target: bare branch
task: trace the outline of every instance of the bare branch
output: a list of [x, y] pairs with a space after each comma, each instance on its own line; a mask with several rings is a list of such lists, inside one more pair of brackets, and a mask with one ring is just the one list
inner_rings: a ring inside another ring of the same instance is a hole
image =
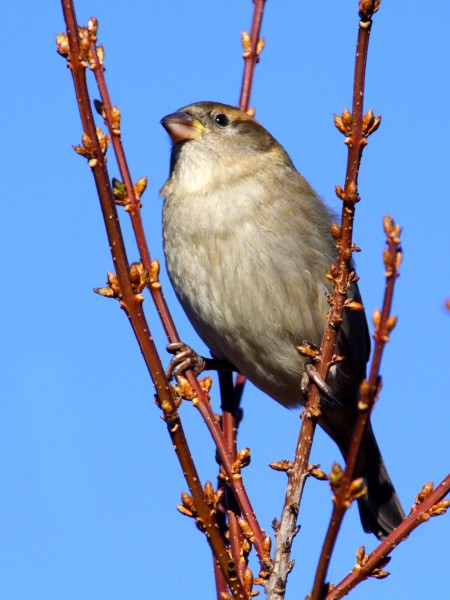
[[[348, 110], [344, 110], [342, 117], [337, 117], [337, 126], [346, 136], [346, 142], [348, 149], [347, 168], [344, 189], [337, 187], [336, 192], [343, 202], [341, 226], [334, 225], [332, 231], [338, 250], [337, 264], [331, 266], [329, 278], [334, 282], [335, 290], [329, 317], [319, 353], [316, 360], [317, 370], [320, 378], [325, 382], [329, 368], [333, 362], [333, 355], [345, 306], [348, 287], [355, 278], [354, 272], [350, 269], [352, 254], [355, 249], [352, 239], [355, 205], [359, 201], [358, 188], [358, 174], [363, 150], [367, 142], [367, 138], [375, 129], [374, 123], [375, 119], [371, 120], [372, 113], [363, 117], [363, 107], [367, 53], [373, 13], [378, 9], [379, 2], [375, 0], [360, 2], [360, 18], [355, 63], [352, 115]], [[276, 541], [274, 569], [266, 590], [269, 599], [283, 598], [288, 574], [292, 567], [289, 558], [292, 541], [296, 531], [297, 515], [306, 478], [312, 442], [317, 418], [320, 414], [320, 396], [318, 388], [313, 384], [302, 417], [303, 421], [296, 449], [294, 464], [288, 473], [289, 481]], [[370, 121], [370, 127], [366, 124]]]
[[264, 39], [260, 37], [262, 21], [266, 0], [254, 0], [254, 9], [250, 34], [244, 30], [242, 34], [242, 42], [244, 51], [243, 55], [244, 61], [244, 69], [239, 106], [240, 110], [246, 112], [249, 108], [250, 98], [255, 68], [259, 60], [259, 57], [264, 47]]
[[[97, 21], [91, 19], [88, 28], [78, 28], [72, 0], [62, 0], [62, 6], [67, 29], [67, 36], [63, 34], [57, 38], [59, 53], [66, 57], [73, 77], [77, 100], [83, 127], [83, 140], [82, 153], [88, 160], [94, 176], [117, 277], [112, 275], [114, 290], [111, 286], [112, 295], [118, 298], [129, 319], [158, 394], [158, 402], [164, 413], [164, 417], [177, 455], [192, 496], [197, 525], [208, 534], [208, 538], [215, 557], [235, 597], [248, 598], [242, 583], [236, 576], [235, 565], [230, 560], [213, 512], [209, 506], [197, 472], [195, 468], [177, 411], [178, 403], [166, 378], [146, 320], [142, 310], [142, 295], [134, 290], [130, 274], [130, 269], [109, 177], [107, 170], [105, 153], [107, 144], [104, 136], [96, 129], [86, 83], [86, 67], [97, 64], [98, 55], [96, 49], [93, 56], [91, 43], [96, 39]], [[111, 125], [115, 131], [119, 129], [112, 119]], [[204, 396], [204, 392], [199, 388], [200, 393]]]
[[387, 248], [384, 255], [386, 282], [382, 312], [375, 311], [374, 316], [375, 330], [374, 334], [375, 346], [368, 380], [363, 382], [360, 389], [359, 412], [346, 462], [346, 467], [333, 498], [334, 503], [332, 515], [320, 556], [315, 578], [311, 599], [318, 599], [322, 597], [329, 564], [343, 518], [352, 501], [358, 498], [358, 494], [363, 491], [354, 479], [354, 474], [357, 460], [366, 428], [380, 388], [380, 376], [379, 371], [384, 348], [389, 339], [389, 335], [396, 323], [396, 318], [391, 316], [391, 312], [395, 282], [399, 274], [399, 268], [401, 260], [400, 237], [400, 227], [396, 226], [391, 218], [386, 216], [384, 220]]
[[410, 514], [406, 518], [372, 553], [367, 556], [362, 565], [357, 564], [349, 575], [331, 590], [326, 596], [326, 600], [337, 600], [348, 594], [357, 584], [371, 576], [379, 577], [377, 570], [390, 553], [417, 527], [432, 517], [444, 514], [450, 505], [450, 500], [442, 500], [450, 492], [450, 473], [432, 492], [432, 485], [427, 484], [418, 496]]

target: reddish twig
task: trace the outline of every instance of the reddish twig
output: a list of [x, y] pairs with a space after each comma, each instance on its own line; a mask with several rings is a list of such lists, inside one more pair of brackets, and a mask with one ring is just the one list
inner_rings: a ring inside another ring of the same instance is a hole
[[216, 587], [216, 594], [217, 600], [223, 600], [224, 594], [228, 594], [228, 586], [223, 574], [220, 568], [218, 567], [216, 561], [214, 564], [214, 571]]
[[[358, 174], [363, 150], [367, 142], [367, 137], [377, 129], [380, 119], [374, 117], [371, 110], [363, 118], [363, 107], [367, 53], [373, 13], [378, 10], [379, 0], [360, 0], [359, 5], [359, 13], [360, 19], [355, 62], [352, 115], [345, 108], [342, 117], [335, 117], [335, 123], [339, 130], [345, 134], [348, 150], [347, 167], [344, 188], [336, 187], [336, 193], [343, 202], [341, 228], [334, 224], [332, 231], [338, 250], [337, 264], [331, 266], [329, 277], [334, 282], [335, 290], [325, 332], [317, 359], [317, 370], [321, 379], [325, 382], [329, 368], [333, 363], [333, 357], [349, 287], [356, 277], [351, 268], [351, 258], [355, 247], [352, 240], [355, 205], [359, 201], [358, 188]], [[317, 417], [320, 413], [320, 395], [317, 387], [313, 384], [302, 417], [302, 425], [296, 449], [294, 463], [288, 471], [288, 486], [281, 518], [277, 526], [277, 533], [274, 570], [266, 587], [267, 597], [271, 599], [283, 598], [288, 575], [292, 567], [289, 557], [292, 541], [297, 531], [297, 516], [305, 481], [308, 474], [308, 465]]]
[[358, 563], [350, 574], [331, 590], [326, 596], [326, 600], [337, 600], [345, 596], [360, 582], [370, 577], [382, 578], [387, 576], [388, 572], [381, 570], [387, 562], [387, 557], [411, 532], [421, 524], [427, 521], [433, 516], [438, 516], [444, 514], [450, 505], [450, 500], [442, 500], [450, 492], [450, 474], [433, 490], [432, 484], [427, 484], [416, 498], [416, 502], [410, 513], [399, 526], [386, 537], [372, 553], [365, 555], [363, 547], [358, 553]]
[[[373, 13], [378, 9], [379, 0], [363, 0], [359, 3], [360, 9], [360, 18], [355, 61], [352, 115], [345, 108], [342, 117], [335, 117], [335, 123], [339, 130], [346, 135], [345, 142], [348, 148], [347, 168], [344, 189], [336, 185], [336, 193], [343, 202], [341, 226], [334, 225], [331, 230], [338, 249], [337, 264], [331, 267], [329, 277], [335, 284], [335, 292], [320, 353], [320, 359], [318, 371], [321, 378], [325, 381], [329, 369], [333, 362], [333, 355], [345, 306], [347, 291], [351, 283], [357, 279], [351, 267], [352, 254], [356, 249], [352, 239], [356, 203], [360, 200], [358, 192], [358, 176], [363, 150], [367, 143], [367, 138], [378, 128], [381, 118], [374, 116], [372, 110], [363, 116], [363, 108], [367, 54]], [[317, 388], [313, 385], [307, 407], [313, 410], [319, 407], [320, 398]], [[365, 13], [361, 8], [366, 5]]]
[[[114, 127], [114, 112], [120, 114], [117, 108], [112, 106], [104, 76], [104, 68], [96, 47], [96, 37], [97, 21], [90, 19], [94, 26], [91, 27], [90, 42], [93, 69], [102, 99], [102, 112], [111, 135], [114, 150], [126, 190], [125, 208], [130, 216], [141, 259], [144, 272], [148, 273], [147, 280], [149, 288], [166, 332], [167, 337], [170, 342], [176, 342], [180, 341], [177, 331], [167, 306], [158, 277], [159, 267], [157, 261], [151, 261], [150, 255], [140, 213], [140, 201], [136, 193], [137, 184], [133, 185], [127, 164], [120, 136], [120, 127]], [[254, 544], [260, 560], [265, 559], [261, 545], [265, 536], [257, 521], [249, 499], [242, 482], [233, 472], [234, 454], [229, 448], [223, 433], [215, 419], [213, 411], [207, 398], [200, 386], [192, 370], [188, 370], [185, 375], [195, 393], [197, 400], [194, 404], [202, 416], [216, 445], [220, 459], [228, 479], [228, 483], [233, 490], [242, 513], [248, 521], [255, 535]]]
[[[231, 371], [225, 372], [218, 372], [220, 387], [222, 415], [221, 423], [224, 436], [233, 457], [233, 461], [236, 461], [237, 455], [237, 427], [236, 412], [238, 408], [234, 401], [233, 376]], [[241, 554], [243, 539], [243, 535], [238, 523], [238, 518], [241, 514], [235, 498], [230, 487], [224, 483], [219, 484], [223, 486], [224, 492], [224, 514], [227, 518], [228, 524], [228, 539], [230, 546], [232, 556], [238, 568], [239, 577], [243, 577], [246, 563], [241, 560]]]
[[117, 275], [110, 275], [110, 293], [103, 291], [104, 295], [108, 295], [118, 298], [129, 319], [158, 394], [158, 401], [164, 413], [164, 417], [179, 461], [192, 495], [192, 513], [198, 525], [207, 535], [216, 560], [222, 571], [234, 596], [238, 598], [249, 598], [240, 579], [236, 577], [235, 565], [229, 560], [228, 553], [204, 490], [201, 485], [200, 480], [191, 456], [177, 410], [177, 402], [167, 381], [144, 315], [142, 309], [141, 286], [137, 292], [131, 280], [129, 264], [107, 170], [105, 153], [107, 145], [105, 136], [96, 130], [86, 83], [85, 68], [95, 60], [89, 52], [90, 44], [90, 36], [95, 28], [95, 22], [90, 23], [91, 31], [78, 27], [72, 0], [62, 0], [62, 7], [67, 29], [67, 37], [64, 33], [58, 37], [58, 52], [67, 58], [73, 78], [80, 115], [83, 127], [83, 146], [77, 147], [77, 151], [88, 158], [95, 180], [112, 255]]
[[133, 185], [121, 138], [120, 121], [120, 113], [117, 107], [112, 105], [104, 74], [103, 58], [102, 53], [98, 53], [96, 45], [97, 39], [97, 19], [90, 18], [90, 53], [92, 57], [91, 69], [93, 70], [102, 101], [101, 112], [110, 133], [113, 147], [121, 177], [126, 189], [125, 209], [129, 214], [141, 261], [145, 271], [152, 275], [148, 286], [166, 333], [169, 342], [176, 342], [180, 341], [176, 328], [163, 294], [161, 285], [158, 280], [158, 265], [152, 262], [141, 217], [141, 204], [140, 199], [146, 185], [146, 179], [143, 185], [143, 190], [139, 190], [138, 184]]
[[[263, 548], [263, 544], [265, 537], [265, 533], [260, 527], [244, 487], [240, 470], [235, 467], [231, 459], [232, 455], [219, 424], [218, 424], [209, 402], [205, 402], [196, 398], [193, 403], [202, 416], [217, 448], [219, 456], [226, 475], [226, 482], [232, 489], [237, 502], [253, 534], [251, 540], [261, 562], [264, 564], [268, 557]], [[222, 461], [222, 457], [226, 457], [226, 461]]]
[[[260, 54], [264, 46], [264, 39], [260, 37], [262, 22], [266, 0], [253, 0], [254, 6], [250, 36], [245, 29], [242, 33], [242, 42], [244, 50], [243, 56], [244, 60], [244, 68], [239, 105], [239, 109], [243, 111], [247, 111], [249, 106], [254, 74], [256, 65], [258, 63]], [[227, 417], [224, 421], [224, 431], [226, 438], [230, 435], [228, 429], [236, 431], [236, 413], [239, 409], [240, 403], [246, 380], [245, 376], [238, 374], [235, 381], [233, 399], [229, 398], [225, 401], [228, 406], [233, 406], [232, 417], [230, 421]]]
[[260, 34], [265, 5], [265, 0], [253, 0], [254, 4], [254, 8], [250, 35], [245, 29], [242, 33], [242, 42], [244, 50], [243, 56], [244, 60], [244, 71], [243, 75], [239, 106], [240, 110], [246, 112], [249, 108], [250, 98], [255, 68], [259, 60], [260, 54], [264, 46], [264, 39], [260, 38]]
[[[237, 432], [239, 421], [240, 403], [246, 379], [243, 375], [237, 375], [235, 385], [233, 389], [231, 373], [219, 373], [222, 411], [222, 430], [226, 442], [234, 460], [236, 459], [236, 452]], [[244, 111], [248, 110], [255, 67], [258, 61], [264, 42], [259, 38], [265, 4], [265, 0], [255, 0], [250, 37], [245, 30], [242, 35], [242, 40], [244, 48], [244, 70], [239, 108]], [[230, 544], [232, 555], [239, 565], [241, 570], [240, 574], [244, 574], [246, 562], [238, 559], [242, 552], [243, 536], [238, 524], [239, 513], [235, 511], [237, 507], [229, 493], [229, 488], [225, 485], [225, 496], [224, 500], [228, 522]], [[248, 509], [244, 514], [254, 534], [253, 542], [260, 560], [267, 560], [268, 556], [263, 554], [263, 533], [257, 524], [256, 518], [252, 519], [252, 512]]]
[[350, 502], [358, 497], [360, 486], [353, 486], [353, 479], [357, 460], [366, 428], [380, 388], [381, 379], [379, 374], [384, 348], [389, 339], [389, 335], [396, 323], [396, 317], [391, 316], [391, 312], [395, 283], [399, 273], [399, 267], [402, 255], [400, 248], [400, 227], [395, 225], [392, 219], [386, 215], [384, 222], [387, 246], [384, 256], [386, 283], [382, 311], [375, 310], [374, 315], [375, 330], [374, 334], [375, 346], [368, 380], [362, 383], [360, 393], [359, 412], [347, 458], [345, 471], [339, 479], [339, 486], [335, 488], [333, 510], [326, 536], [321, 552], [311, 595], [311, 600], [318, 600], [323, 597], [325, 580], [332, 554], [344, 515], [350, 506]]

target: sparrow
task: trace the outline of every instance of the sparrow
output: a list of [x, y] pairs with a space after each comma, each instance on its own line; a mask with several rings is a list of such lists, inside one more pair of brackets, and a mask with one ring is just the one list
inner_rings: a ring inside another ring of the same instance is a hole
[[[320, 346], [333, 287], [326, 275], [336, 258], [336, 248], [330, 229], [334, 219], [333, 214], [296, 168], [285, 150], [264, 127], [248, 114], [228, 105], [212, 102], [197, 102], [165, 117], [160, 121], [172, 140], [169, 178], [161, 190], [163, 198], [163, 243], [168, 274], [176, 294], [193, 327], [215, 357], [227, 361], [261, 390], [285, 407], [293, 408], [306, 402], [300, 384], [307, 360], [295, 348], [305, 341]], [[370, 340], [364, 311], [345, 310], [335, 351], [346, 358], [332, 367], [326, 380], [334, 398], [323, 401], [318, 422], [346, 457], [357, 417], [360, 384], [365, 377], [370, 348]], [[404, 519], [404, 512], [384, 464], [370, 422], [363, 440], [355, 476], [365, 478], [366, 493], [358, 502], [363, 529], [383, 539]], [[357, 284], [352, 282], [348, 295], [356, 302], [362, 302]]]

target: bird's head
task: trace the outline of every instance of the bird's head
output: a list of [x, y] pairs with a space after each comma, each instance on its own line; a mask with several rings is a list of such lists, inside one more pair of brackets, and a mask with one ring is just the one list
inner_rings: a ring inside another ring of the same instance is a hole
[[277, 164], [291, 165], [291, 161], [282, 147], [264, 127], [248, 114], [232, 106], [213, 102], [199, 102], [187, 106], [163, 118], [161, 123], [168, 133], [172, 141], [171, 176], [181, 169], [188, 169], [193, 181], [197, 179], [196, 172], [201, 173], [204, 183], [211, 177], [216, 184], [238, 178], [243, 174], [256, 172]]

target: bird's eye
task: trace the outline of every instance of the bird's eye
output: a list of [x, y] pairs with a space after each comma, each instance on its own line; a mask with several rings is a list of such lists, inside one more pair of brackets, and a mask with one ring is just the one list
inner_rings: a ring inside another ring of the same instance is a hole
[[222, 113], [218, 113], [214, 118], [215, 123], [222, 127], [225, 127], [229, 125], [229, 121], [228, 117], [224, 114]]

